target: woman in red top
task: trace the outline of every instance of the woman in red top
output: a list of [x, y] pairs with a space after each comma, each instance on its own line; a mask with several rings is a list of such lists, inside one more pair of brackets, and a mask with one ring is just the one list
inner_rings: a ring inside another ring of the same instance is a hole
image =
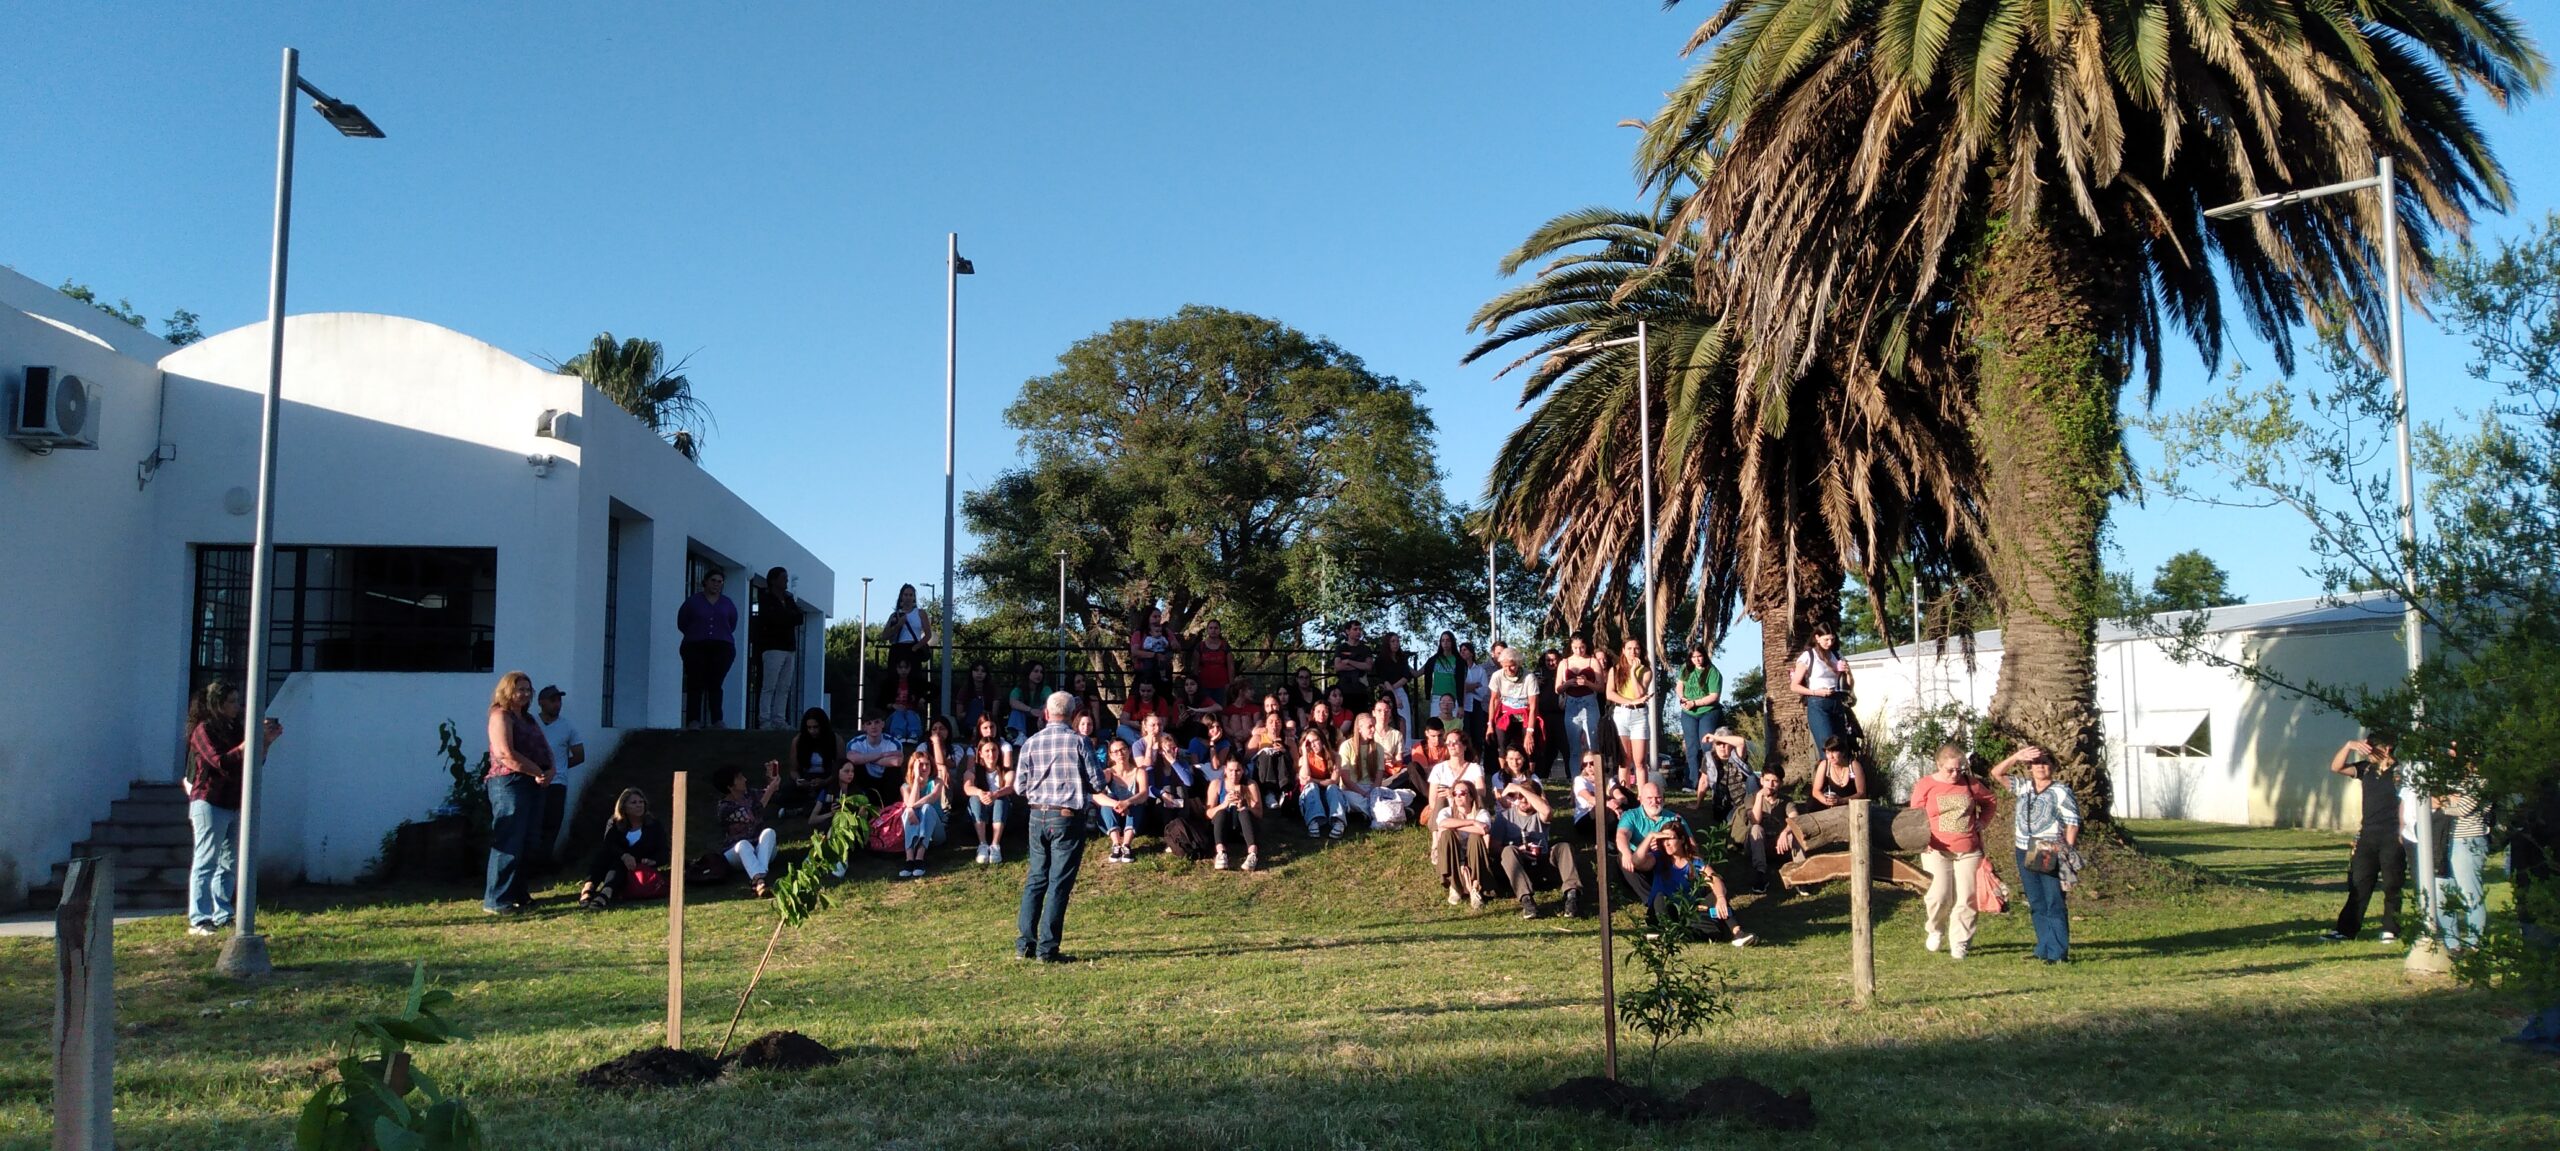
[[1215, 619], [1206, 622], [1202, 636], [1192, 647], [1190, 655], [1190, 671], [1199, 681], [1204, 692], [1222, 705], [1228, 702], [1230, 685], [1234, 682], [1234, 655], [1224, 637], [1221, 625]]
[[484, 913], [504, 915], [522, 911], [531, 904], [528, 862], [540, 846], [543, 795], [553, 773], [550, 746], [529, 710], [535, 694], [528, 674], [511, 670], [496, 685], [488, 712], [489, 768], [484, 784], [491, 806], [491, 837], [483, 904]]
[[1921, 858], [1931, 882], [1925, 898], [1926, 949], [1935, 952], [1945, 943], [1953, 959], [1965, 959], [1976, 924], [1975, 894], [1976, 878], [1983, 856], [1981, 832], [1996, 808], [1996, 795], [1966, 770], [1966, 752], [1952, 744], [1943, 744], [1936, 753], [1935, 771], [1914, 785], [1908, 806], [1927, 815], [1928, 841]]
[[[189, 768], [185, 784], [194, 843], [187, 904], [190, 935], [211, 935], [232, 922], [237, 860], [236, 832], [245, 746], [242, 693], [226, 682], [215, 679], [190, 703]], [[266, 747], [281, 734], [282, 725], [270, 717], [264, 724]]]

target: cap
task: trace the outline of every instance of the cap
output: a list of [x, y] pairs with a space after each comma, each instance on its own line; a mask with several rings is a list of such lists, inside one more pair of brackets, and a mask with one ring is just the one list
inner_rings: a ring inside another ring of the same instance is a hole
[[565, 697], [565, 693], [557, 684], [543, 686], [536, 695], [539, 697]]

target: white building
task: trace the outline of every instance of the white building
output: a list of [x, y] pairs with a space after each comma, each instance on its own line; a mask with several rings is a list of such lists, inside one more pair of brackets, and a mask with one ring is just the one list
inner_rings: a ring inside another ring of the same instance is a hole
[[[2172, 660], [2166, 641], [2110, 622], [2100, 625], [2097, 647], [2097, 695], [2120, 816], [2351, 830], [2360, 816], [2359, 799], [2349, 781], [2326, 770], [2339, 744], [2360, 734], [2355, 722], [2297, 693], [2250, 679], [2222, 665]], [[2223, 607], [2206, 612], [2205, 640], [2217, 657], [2257, 665], [2288, 681], [2381, 690], [2399, 683], [2405, 670], [2399, 597], [2382, 591], [2331, 602], [2309, 599]], [[1908, 645], [1850, 656], [1859, 718], [1868, 731], [1882, 734], [1913, 709], [1959, 703], [1977, 712], [1988, 709], [2003, 659], [1999, 631], [1976, 632], [1971, 662], [1953, 645]], [[2154, 620], [2175, 633], [2186, 613], [2169, 613]]]
[[[744, 615], [767, 568], [785, 566], [804, 613], [799, 699], [818, 703], [834, 574], [788, 535], [594, 389], [461, 334], [417, 320], [371, 314], [294, 315], [287, 325], [276, 512], [275, 715], [287, 728], [261, 775], [258, 844], [262, 876], [343, 882], [360, 874], [399, 821], [427, 816], [451, 783], [436, 755], [438, 723], [455, 720], [473, 761], [485, 748], [485, 707], [499, 674], [515, 668], [562, 689], [588, 746], [588, 777], [627, 729], [677, 726], [682, 696], [673, 613], [699, 573], [720, 567]], [[43, 285], [0, 269], [0, 387], [18, 404], [35, 365], [87, 382], [95, 450], [0, 443], [0, 586], [11, 590], [0, 720], [0, 907], [16, 905], [132, 784], [180, 778], [185, 704], [194, 685], [244, 673], [260, 411], [270, 342], [263, 322], [177, 349]], [[727, 722], [738, 725], [749, 708], [744, 651], [728, 676]]]

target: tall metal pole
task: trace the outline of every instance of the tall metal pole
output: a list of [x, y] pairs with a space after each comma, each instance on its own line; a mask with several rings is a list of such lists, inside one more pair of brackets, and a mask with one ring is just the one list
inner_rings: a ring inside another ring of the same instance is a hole
[[956, 486], [954, 473], [956, 390], [956, 288], [959, 262], [956, 231], [948, 235], [946, 274], [946, 321], [945, 520], [942, 588], [949, 594], [944, 595], [940, 642], [940, 714], [949, 717], [952, 705], [952, 648], [956, 635], [955, 588], [954, 578], [956, 535]]
[[855, 727], [860, 728], [866, 720], [867, 700], [867, 646], [869, 627], [868, 605], [869, 589], [874, 577], [861, 577], [861, 621], [857, 633], [857, 684], [855, 718]]
[[225, 942], [217, 968], [231, 977], [260, 977], [272, 970], [264, 938], [255, 928], [258, 859], [253, 835], [259, 785], [266, 752], [264, 733], [272, 610], [274, 497], [280, 411], [298, 67], [298, 50], [283, 49], [268, 311], [269, 365], [262, 410], [245, 695], [245, 717], [233, 936]]
[[1483, 658], [1491, 660], [1491, 646], [1500, 640], [1498, 599], [1496, 588], [1496, 542], [1493, 535], [1490, 517], [1492, 513], [1488, 507], [1487, 574], [1488, 618], [1488, 641]]
[[1068, 633], [1066, 599], [1067, 562], [1068, 553], [1062, 549], [1055, 553], [1058, 563], [1058, 627], [1057, 688], [1052, 690], [1062, 690], [1067, 680], [1067, 637]]
[[1640, 432], [1640, 465], [1642, 472], [1643, 536], [1645, 655], [1647, 665], [1645, 746], [1651, 762], [1641, 765], [1642, 778], [1653, 778], [1657, 772], [1658, 756], [1653, 752], [1660, 735], [1658, 685], [1651, 681], [1662, 665], [1655, 600], [1656, 572], [1656, 550], [1654, 505], [1655, 485], [1652, 438], [1650, 428], [1649, 359], [1646, 321], [1638, 320], [1637, 331]]
[[[2378, 163], [2384, 273], [2389, 298], [2387, 367], [2393, 383], [2399, 500], [2398, 512], [2402, 549], [2404, 642], [2407, 671], [2414, 677], [2425, 660], [2423, 620], [2419, 605], [2415, 568], [2417, 537], [2411, 431], [2403, 333], [2403, 284], [2401, 280], [2396, 180], [2393, 159], [2385, 154]], [[2410, 966], [2438, 967], [2442, 962], [2441, 952], [2431, 941], [2439, 920], [2435, 831], [2433, 814], [2422, 807], [2417, 822], [2419, 908], [2425, 928], [2410, 935], [2417, 942], [2409, 957]]]

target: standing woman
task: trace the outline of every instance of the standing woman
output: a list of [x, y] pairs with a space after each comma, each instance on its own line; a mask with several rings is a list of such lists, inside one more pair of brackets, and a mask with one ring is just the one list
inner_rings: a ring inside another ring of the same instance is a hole
[[1002, 692], [993, 680], [992, 669], [983, 661], [972, 661], [956, 701], [962, 729], [975, 731], [978, 718], [989, 714], [1002, 705]]
[[1850, 733], [1847, 700], [1853, 688], [1853, 673], [1837, 651], [1837, 630], [1826, 624], [1817, 626], [1811, 646], [1795, 658], [1790, 686], [1804, 701], [1807, 725], [1813, 747], [1824, 748], [1834, 736], [1845, 738]]
[[1613, 709], [1612, 718], [1621, 761], [1636, 771], [1640, 778], [1654, 778], [1657, 766], [1652, 759], [1649, 705], [1657, 687], [1653, 670], [1645, 657], [1641, 642], [1631, 638], [1623, 643], [1619, 662], [1609, 675], [1606, 692]]
[[688, 728], [718, 728], [725, 724], [725, 680], [736, 658], [737, 603], [724, 597], [725, 574], [714, 568], [704, 575], [697, 593], [687, 598], [678, 610], [677, 624], [682, 638], [679, 649], [684, 689], [683, 721]]
[[[2073, 858], [2082, 821], [2073, 791], [2054, 779], [2052, 759], [2039, 747], [2027, 744], [1990, 769], [1991, 778], [2015, 797], [2014, 843], [2023, 891], [2029, 903], [2036, 943], [2033, 956], [2051, 965], [2070, 959], [2066, 887], [2079, 870]], [[2014, 778], [2009, 771], [2022, 762], [2027, 768], [2027, 778]]]
[[1048, 693], [1045, 684], [1045, 667], [1035, 660], [1026, 662], [1022, 667], [1020, 683], [1009, 693], [1006, 727], [1018, 740], [1041, 728], [1044, 721], [1042, 712]]
[[[190, 935], [210, 935], [232, 923], [237, 864], [236, 832], [245, 746], [242, 694], [227, 682], [215, 680], [190, 702], [189, 768], [185, 786], [194, 841], [187, 910]], [[281, 723], [270, 717], [264, 721], [264, 747], [270, 747], [282, 731]]]
[[1192, 645], [1188, 658], [1190, 674], [1198, 679], [1207, 695], [1222, 705], [1230, 703], [1230, 688], [1235, 682], [1235, 664], [1233, 651], [1226, 641], [1220, 623], [1213, 619], [1205, 623], [1202, 636]]
[[1707, 768], [1715, 762], [1715, 748], [1708, 737], [1725, 727], [1725, 717], [1721, 702], [1722, 675], [1711, 663], [1707, 649], [1703, 645], [1693, 644], [1689, 649], [1683, 666], [1676, 680], [1677, 714], [1682, 736], [1687, 772], [1686, 786], [1704, 793], [1709, 786]]
[[924, 664], [923, 652], [933, 644], [934, 622], [932, 615], [918, 605], [916, 587], [912, 584], [902, 584], [896, 604], [883, 625], [883, 638], [888, 647], [888, 665], [893, 667], [902, 659], [907, 660], [911, 667], [920, 667]]
[[490, 803], [492, 823], [483, 908], [489, 914], [512, 914], [530, 906], [528, 862], [539, 848], [544, 795], [553, 771], [550, 746], [530, 712], [535, 690], [527, 673], [511, 670], [497, 683], [488, 712], [489, 770], [483, 783]]
[[1927, 816], [1927, 843], [1921, 854], [1923, 867], [1931, 881], [1925, 897], [1925, 949], [1935, 953], [1943, 943], [1952, 959], [1965, 959], [1976, 924], [1975, 886], [1983, 853], [1982, 829], [1995, 808], [1996, 795], [1969, 775], [1964, 750], [1951, 744], [1941, 744], [1936, 754], [1935, 771], [1914, 785], [1907, 805]]
[[1444, 730], [1459, 730], [1465, 711], [1464, 703], [1469, 687], [1469, 661], [1462, 655], [1453, 632], [1444, 631], [1439, 638], [1437, 648], [1422, 670], [1421, 676], [1428, 701], [1426, 719], [1435, 718], [1442, 721]]
[[1568, 762], [1579, 762], [1585, 751], [1598, 746], [1600, 705], [1603, 680], [1607, 670], [1605, 661], [1592, 651], [1587, 637], [1576, 633], [1568, 640], [1568, 654], [1558, 663], [1555, 684], [1560, 696]]

